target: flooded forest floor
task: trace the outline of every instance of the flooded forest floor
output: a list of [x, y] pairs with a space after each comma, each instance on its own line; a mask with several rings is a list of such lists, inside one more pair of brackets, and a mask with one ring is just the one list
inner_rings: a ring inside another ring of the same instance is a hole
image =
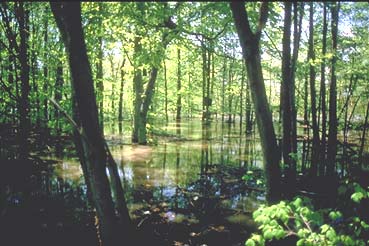
[[[260, 147], [255, 134], [244, 138], [239, 137], [239, 129], [229, 127], [221, 128], [216, 125], [212, 135], [206, 140], [202, 139], [201, 128], [190, 126], [181, 130], [186, 137], [180, 138], [166, 128], [166, 136], [154, 137], [160, 141], [152, 146], [133, 146], [124, 142], [114, 134], [107, 138], [119, 168], [131, 217], [137, 229], [138, 237], [137, 245], [169, 246], [174, 245], [202, 245], [215, 246], [220, 245], [229, 246], [244, 245], [245, 240], [258, 228], [252, 219], [252, 212], [265, 202], [264, 186]], [[46, 139], [44, 133], [34, 130], [39, 133], [31, 136], [32, 151], [29, 162], [23, 163], [16, 160], [9, 161], [4, 159], [1, 164], [1, 189], [0, 245], [100, 245], [96, 230], [96, 219], [94, 210], [88, 205], [88, 196], [71, 137], [63, 136], [56, 138], [49, 135]], [[12, 130], [0, 136], [2, 156], [16, 153], [16, 141]], [[301, 186], [300, 189], [310, 188]]]

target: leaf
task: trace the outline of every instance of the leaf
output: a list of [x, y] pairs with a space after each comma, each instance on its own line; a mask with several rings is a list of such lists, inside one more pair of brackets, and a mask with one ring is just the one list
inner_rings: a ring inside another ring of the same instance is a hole
[[360, 192], [356, 192], [352, 194], [351, 197], [352, 200], [357, 203], [360, 203], [361, 199], [365, 198], [364, 197], [364, 194]]
[[267, 239], [268, 240], [273, 238], [274, 236], [274, 234], [272, 230], [270, 229], [269, 229], [265, 231], [263, 235], [265, 239]]
[[254, 240], [250, 239], [248, 239], [245, 244], [245, 246], [255, 246], [256, 245]]

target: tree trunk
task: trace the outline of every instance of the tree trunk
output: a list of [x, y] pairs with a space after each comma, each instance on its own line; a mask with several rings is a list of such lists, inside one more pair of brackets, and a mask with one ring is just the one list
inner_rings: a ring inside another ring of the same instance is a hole
[[176, 112], [176, 119], [177, 123], [181, 121], [181, 111], [182, 107], [181, 98], [181, 62], [181, 55], [179, 47], [177, 50], [177, 95]]
[[[51, 6], [57, 25], [61, 33], [68, 55], [74, 94], [81, 123], [81, 132], [83, 137], [81, 137], [84, 159], [86, 163], [86, 176], [90, 179], [91, 190], [99, 221], [99, 226], [101, 238], [104, 244], [110, 246], [120, 245], [123, 240], [122, 232], [123, 228], [119, 226], [115, 213], [114, 204], [111, 196], [111, 192], [108, 178], [105, 170], [107, 161], [106, 144], [101, 131], [98, 120], [98, 111], [95, 96], [91, 68], [88, 60], [81, 22], [81, 8], [80, 3], [61, 3], [52, 2]], [[127, 240], [131, 236], [130, 221], [121, 221], [127, 234]]]
[[[96, 73], [96, 81], [98, 105], [99, 115], [99, 123], [101, 127], [102, 134], [104, 134], [104, 94], [103, 73], [103, 42], [102, 35], [98, 33], [97, 50], [98, 48], [97, 52]], [[102, 4], [100, 1], [98, 4], [98, 14], [99, 12], [98, 19], [98, 31], [101, 32], [102, 28]]]
[[[64, 82], [63, 79], [63, 71], [62, 62], [58, 60], [58, 66], [57, 64], [56, 72], [55, 87], [54, 96], [55, 102], [59, 104], [62, 98], [62, 90]], [[56, 134], [59, 138], [61, 134], [61, 126], [60, 119], [59, 110], [55, 109], [54, 114], [56, 121]], [[56, 151], [56, 156], [61, 158], [62, 154], [62, 147], [58, 140], [58, 142], [55, 147]]]
[[[284, 5], [285, 6], [284, 13], [284, 27], [282, 45], [283, 43], [282, 60], [282, 91], [281, 95], [283, 95], [282, 100], [282, 125], [283, 129], [282, 144], [282, 149], [283, 159], [286, 170], [290, 173], [292, 168], [292, 164], [293, 160], [290, 155], [292, 152], [292, 144], [291, 133], [292, 125], [291, 127], [292, 120], [291, 95], [292, 91], [291, 64], [291, 48], [290, 50], [291, 43], [290, 39], [291, 35], [291, 28], [292, 20], [291, 22], [292, 2], [285, 2]], [[288, 179], [291, 178], [289, 175]]]
[[119, 132], [121, 135], [122, 131], [123, 111], [123, 104], [124, 86], [124, 77], [125, 73], [123, 67], [124, 69], [125, 62], [125, 58], [122, 63], [122, 65], [120, 69], [120, 85], [119, 94], [118, 111], [118, 120]]
[[336, 73], [337, 49], [338, 22], [339, 2], [335, 2], [331, 8], [332, 19], [331, 21], [332, 43], [332, 51], [333, 55], [331, 63], [331, 77], [329, 105], [329, 127], [328, 138], [327, 161], [328, 164], [327, 169], [327, 175], [330, 176], [334, 175], [337, 147], [337, 128], [338, 124], [337, 119], [337, 82]]
[[223, 70], [222, 77], [222, 93], [221, 91], [222, 99], [221, 109], [222, 111], [222, 125], [224, 121], [225, 105], [225, 91], [226, 75], [226, 66], [227, 60], [228, 59], [224, 58]]
[[17, 5], [16, 11], [18, 15], [19, 29], [20, 35], [19, 58], [21, 70], [20, 72], [21, 88], [21, 96], [19, 106], [20, 119], [19, 134], [19, 139], [20, 143], [19, 148], [19, 155], [20, 159], [27, 159], [29, 152], [29, 146], [28, 139], [30, 131], [31, 124], [30, 119], [30, 108], [29, 97], [30, 89], [29, 74], [30, 68], [28, 62], [28, 45], [29, 31], [28, 18], [29, 20], [28, 12], [24, 8], [24, 3], [20, 1]]
[[166, 123], [168, 123], [168, 91], [167, 70], [165, 60], [163, 61], [164, 77], [164, 81], [165, 85], [164, 83], [165, 95], [165, 115]]
[[[142, 101], [143, 85], [142, 72], [140, 68], [135, 68], [134, 71], [133, 85], [134, 95], [134, 107], [133, 126], [132, 139], [132, 143], [146, 143], [146, 123], [144, 124], [142, 119], [141, 118], [141, 109]], [[137, 36], [134, 41], [134, 53], [136, 57], [141, 51], [142, 49], [142, 46], [140, 42], [141, 38]], [[135, 66], [137, 66], [136, 63]]]
[[313, 35], [314, 33], [313, 24], [314, 26], [313, 19], [313, 12], [314, 14], [313, 2], [310, 2], [310, 6], [309, 29], [309, 45], [308, 54], [310, 66], [309, 79], [310, 83], [311, 103], [312, 127], [313, 134], [313, 138], [311, 158], [310, 174], [313, 176], [317, 176], [318, 167], [319, 153], [319, 131], [317, 123], [316, 95], [315, 82], [316, 72], [313, 63], [315, 59], [314, 44], [314, 39]]
[[327, 121], [326, 108], [326, 97], [325, 74], [325, 60], [327, 41], [327, 4], [325, 1], [323, 4], [323, 31], [322, 36], [323, 34], [322, 47], [322, 53], [323, 59], [321, 65], [321, 70], [320, 93], [320, 101], [322, 117], [322, 121], [321, 125], [322, 131], [320, 149], [320, 161], [319, 172], [320, 176], [324, 176], [325, 175], [325, 171], [326, 165], [325, 167], [326, 157], [326, 147], [327, 149], [326, 142]]
[[[45, 18], [44, 27], [44, 43], [43, 52], [44, 50], [43, 57], [43, 80], [44, 78], [43, 87], [44, 95], [48, 95], [49, 82], [48, 79], [48, 54], [47, 50], [49, 49], [47, 48], [48, 42], [48, 18]], [[48, 101], [47, 96], [46, 96], [43, 101], [44, 122], [44, 127], [46, 127], [49, 119], [48, 108]]]
[[207, 60], [206, 51], [205, 45], [203, 40], [201, 44], [202, 58], [202, 122], [203, 124], [206, 120], [206, 80], [206, 68], [207, 68], [206, 64]]
[[361, 167], [363, 167], [363, 154], [365, 142], [366, 131], [368, 127], [369, 109], [369, 102], [368, 102], [366, 110], [364, 126], [363, 125], [363, 130], [361, 138], [361, 142], [359, 152], [359, 159]]
[[271, 114], [267, 100], [264, 82], [261, 65], [260, 49], [259, 46], [261, 31], [266, 22], [268, 13], [268, 2], [263, 2], [261, 6], [258, 26], [256, 33], [252, 33], [244, 3], [238, 2], [231, 2], [230, 4], [235, 24], [242, 49], [243, 56], [247, 69], [248, 79], [255, 109], [256, 117], [263, 152], [266, 180], [266, 196], [268, 201], [272, 203], [278, 201], [281, 192], [280, 187], [280, 180], [279, 153]]

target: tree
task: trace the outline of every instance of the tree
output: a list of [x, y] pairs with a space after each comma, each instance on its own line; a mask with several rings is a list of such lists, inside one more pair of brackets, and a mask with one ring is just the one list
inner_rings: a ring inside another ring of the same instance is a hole
[[330, 84], [329, 107], [329, 127], [328, 138], [327, 161], [328, 165], [327, 166], [327, 175], [331, 176], [334, 174], [336, 157], [337, 147], [337, 128], [338, 124], [337, 119], [337, 80], [336, 73], [337, 51], [338, 25], [338, 16], [340, 3], [336, 1], [331, 7], [331, 22], [332, 44], [332, 50], [333, 56], [331, 62], [331, 80]]
[[260, 136], [265, 168], [267, 195], [267, 200], [270, 202], [276, 202], [280, 196], [280, 173], [278, 147], [271, 114], [266, 95], [264, 82], [261, 65], [260, 48], [260, 40], [261, 32], [266, 23], [268, 15], [268, 3], [264, 2], [261, 4], [259, 17], [256, 32], [252, 32], [248, 17], [248, 12], [246, 11], [244, 3], [238, 2], [232, 2], [230, 4], [236, 28], [239, 38], [243, 56], [247, 69], [248, 81], [250, 88], [255, 109], [255, 113]]
[[317, 116], [316, 97], [315, 80], [316, 74], [314, 60], [315, 62], [314, 41], [314, 24], [313, 20], [314, 16], [314, 6], [313, 2], [310, 2], [309, 29], [309, 47], [308, 51], [309, 65], [309, 73], [310, 91], [312, 123], [313, 137], [310, 172], [312, 176], [317, 176], [318, 167], [319, 153], [319, 143], [320, 145], [319, 136], [319, 130], [317, 122]]
[[[85, 174], [88, 179], [89, 185], [91, 189], [92, 196], [99, 220], [99, 226], [102, 242], [106, 245], [119, 245], [119, 241], [123, 240], [121, 230], [127, 229], [127, 238], [130, 238], [131, 224], [126, 206], [123, 214], [121, 214], [120, 226], [118, 222], [115, 213], [114, 205], [111, 194], [109, 182], [105, 171], [109, 157], [108, 150], [99, 125], [97, 105], [94, 91], [92, 75], [90, 65], [88, 60], [81, 21], [81, 8], [80, 3], [67, 3], [59, 2], [50, 4], [58, 27], [61, 33], [68, 55], [75, 101], [79, 116], [81, 125], [80, 134], [80, 140], [82, 144], [84, 160], [87, 168]], [[125, 206], [125, 201], [119, 201], [124, 203]]]
[[19, 132], [20, 147], [19, 151], [19, 155], [20, 159], [26, 159], [28, 155], [29, 151], [28, 140], [31, 124], [29, 112], [30, 112], [29, 97], [30, 90], [29, 75], [30, 67], [28, 61], [28, 40], [29, 34], [28, 11], [24, 7], [24, 3], [21, 2], [16, 5], [16, 15], [19, 25], [20, 40], [19, 51], [19, 60], [21, 68], [20, 76], [21, 84], [21, 96], [19, 104], [20, 119]]

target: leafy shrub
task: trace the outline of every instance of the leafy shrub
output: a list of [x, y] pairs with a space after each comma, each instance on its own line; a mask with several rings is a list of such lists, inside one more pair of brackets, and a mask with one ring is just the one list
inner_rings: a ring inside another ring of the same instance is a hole
[[[332, 211], [325, 209], [314, 211], [310, 199], [303, 197], [296, 197], [292, 202], [282, 201], [277, 204], [269, 206], [263, 205], [252, 214], [255, 221], [259, 225], [260, 234], [252, 234], [245, 244], [247, 246], [266, 245], [273, 241], [282, 241], [292, 237], [296, 237], [296, 245], [300, 246], [321, 245], [337, 245], [354, 246], [366, 245], [365, 240], [361, 237], [363, 232], [368, 232], [369, 225], [357, 216], [352, 216], [345, 218], [341, 212], [336, 210]], [[369, 192], [355, 183], [353, 185], [355, 188], [351, 198], [355, 203], [360, 203], [361, 200], [369, 197]]]

